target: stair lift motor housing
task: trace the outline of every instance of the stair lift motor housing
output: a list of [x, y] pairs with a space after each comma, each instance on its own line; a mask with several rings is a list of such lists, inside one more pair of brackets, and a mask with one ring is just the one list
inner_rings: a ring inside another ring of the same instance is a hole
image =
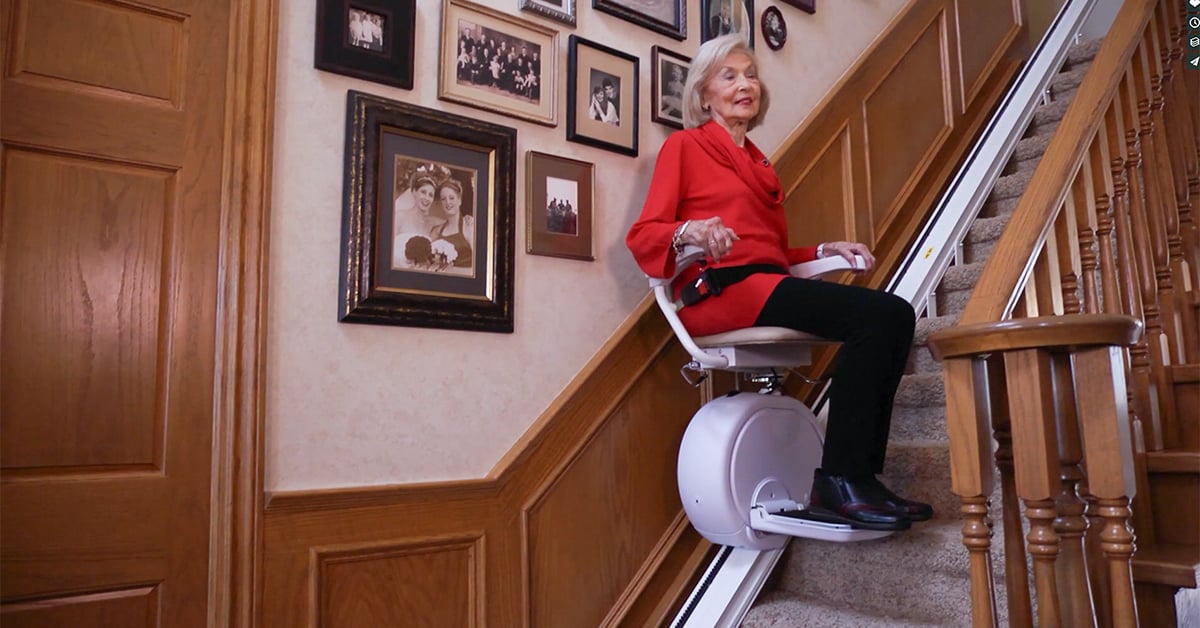
[[774, 505], [780, 509], [799, 510], [807, 503], [815, 468], [819, 466], [822, 454], [822, 440], [812, 411], [795, 398], [774, 394], [743, 392], [724, 395], [709, 402], [698, 411], [686, 429], [680, 448], [678, 463], [678, 486], [685, 511], [696, 530], [713, 543], [760, 550], [780, 548], [789, 540], [785, 535], [760, 532], [751, 528], [752, 508]]

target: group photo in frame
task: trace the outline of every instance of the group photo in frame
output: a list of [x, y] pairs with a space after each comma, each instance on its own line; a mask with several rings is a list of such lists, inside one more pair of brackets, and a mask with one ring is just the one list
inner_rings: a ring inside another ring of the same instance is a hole
[[314, 66], [318, 69], [412, 90], [415, 35], [415, 0], [355, 0], [354, 4], [342, 0], [317, 0]]
[[655, 45], [652, 49], [652, 121], [682, 130], [684, 124], [683, 113], [684, 87], [690, 71], [691, 58], [687, 57]]
[[591, 261], [595, 259], [593, 250], [594, 164], [536, 151], [528, 151], [526, 161], [527, 184], [526, 193], [526, 252], [533, 254], [561, 257]]
[[599, 11], [611, 14], [643, 27], [682, 41], [687, 39], [687, 0], [593, 0], [593, 8]]
[[631, 156], [638, 155], [639, 105], [639, 61], [637, 57], [571, 34], [568, 49], [567, 140], [573, 141]]
[[443, 0], [443, 5], [438, 98], [503, 114], [549, 126], [557, 126], [558, 30], [465, 0]]
[[754, 34], [755, 28], [754, 17], [755, 13], [754, 0], [701, 0], [701, 26], [702, 34], [701, 41], [704, 42], [729, 33], [740, 32], [746, 37], [749, 47], [753, 50], [755, 42]]
[[576, 0], [519, 0], [521, 9], [559, 22], [572, 27], [576, 26], [577, 18]]
[[348, 92], [339, 310], [339, 321], [510, 333], [513, 329], [513, 293], [516, 130], [352, 90]]

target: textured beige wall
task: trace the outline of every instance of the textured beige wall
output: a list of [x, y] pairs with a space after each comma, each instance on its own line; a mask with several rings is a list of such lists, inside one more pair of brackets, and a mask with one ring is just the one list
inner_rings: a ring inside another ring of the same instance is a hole
[[[483, 477], [499, 461], [644, 297], [648, 286], [623, 245], [624, 234], [639, 212], [659, 145], [672, 129], [650, 122], [651, 46], [657, 44], [690, 57], [699, 45], [699, 2], [689, 1], [688, 40], [682, 43], [592, 9], [589, 0], [578, 0], [578, 26], [573, 30], [518, 10], [519, 0], [488, 0], [482, 4], [560, 28], [560, 78], [565, 84], [567, 37], [571, 32], [641, 58], [640, 157], [634, 158], [565, 141], [565, 90], [560, 88], [560, 126], [549, 128], [436, 99], [441, 2], [417, 0], [416, 83], [411, 92], [313, 69], [315, 1], [281, 4], [271, 241], [267, 393], [266, 478], [268, 490], [294, 490]], [[337, 323], [336, 316], [341, 219], [345, 91], [353, 89], [518, 128], [515, 308], [515, 334], [503, 334]], [[814, 16], [780, 3], [790, 36], [782, 51], [771, 51], [755, 36], [762, 74], [772, 90], [774, 106], [765, 124], [751, 136], [770, 155], [909, 0], [821, 1]], [[594, 263], [525, 254], [524, 157], [531, 149], [595, 163], [597, 184]], [[758, 0], [755, 25], [765, 7], [778, 3]]]

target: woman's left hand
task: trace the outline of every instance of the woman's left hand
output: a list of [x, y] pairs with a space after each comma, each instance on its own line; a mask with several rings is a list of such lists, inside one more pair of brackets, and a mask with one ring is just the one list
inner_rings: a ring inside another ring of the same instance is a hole
[[848, 260], [852, 264], [854, 264], [856, 255], [861, 256], [865, 263], [865, 268], [855, 268], [862, 271], [870, 270], [875, 265], [875, 259], [870, 250], [865, 244], [856, 242], [840, 241], [826, 242], [822, 244], [822, 256], [827, 258], [836, 255], [838, 255]]

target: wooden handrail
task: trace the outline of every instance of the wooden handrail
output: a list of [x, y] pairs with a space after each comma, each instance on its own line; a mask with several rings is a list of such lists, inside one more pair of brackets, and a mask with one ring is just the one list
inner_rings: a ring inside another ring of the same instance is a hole
[[1136, 343], [1143, 332], [1143, 323], [1129, 316], [1104, 314], [1075, 314], [1061, 316], [1030, 318], [955, 326], [939, 332], [930, 338], [930, 350], [938, 361], [952, 358], [973, 357], [989, 353], [1040, 347], [1068, 350], [1097, 345], [1127, 346]]
[[1109, 103], [1113, 101], [1145, 28], [1153, 13], [1157, 0], [1127, 0], [1118, 14], [1088, 73], [1080, 85], [1026, 190], [1013, 213], [1012, 219], [999, 240], [960, 319], [963, 324], [996, 321], [1011, 316], [1026, 281], [1053, 225], [1053, 218], [1070, 191], [1070, 184], [1087, 154], [1087, 149], [1098, 131]]

